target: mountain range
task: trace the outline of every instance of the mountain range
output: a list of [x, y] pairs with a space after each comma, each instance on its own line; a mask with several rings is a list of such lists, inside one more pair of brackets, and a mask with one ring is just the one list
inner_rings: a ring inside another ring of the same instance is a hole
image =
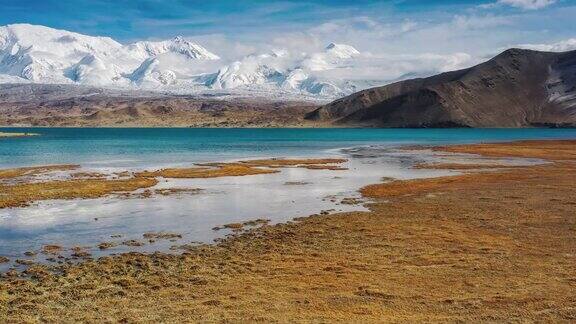
[[239, 94], [262, 94], [268, 97], [305, 96], [309, 99], [329, 100], [366, 88], [386, 83], [381, 79], [352, 79], [344, 77], [339, 73], [359, 64], [365, 64], [371, 58], [348, 45], [331, 43], [321, 51], [312, 53], [292, 52], [282, 49], [246, 56], [232, 61], [222, 59], [216, 54], [198, 44], [179, 37], [163, 41], [142, 41], [124, 45], [108, 37], [96, 37], [35, 25], [16, 24], [0, 27], [0, 83], [69, 84], [131, 90], [146, 90], [163, 91], [178, 94], [218, 93]]
[[[468, 59], [466, 55], [453, 55], [441, 63], [439, 71], [451, 71], [424, 78], [417, 75], [396, 74], [402, 81], [390, 83], [382, 75], [382, 61], [368, 53], [362, 53], [350, 45], [331, 43], [320, 51], [308, 53], [279, 49], [230, 60], [182, 37], [161, 41], [141, 41], [130, 44], [122, 44], [106, 37], [95, 37], [41, 26], [19, 24], [0, 27], [0, 125], [80, 126], [121, 125], [171, 126], [299, 126], [424, 127], [572, 127], [576, 125], [576, 51], [548, 52], [523, 49], [510, 49], [483, 63], [465, 69], [453, 70]], [[357, 77], [351, 77], [358, 71], [370, 71]]]

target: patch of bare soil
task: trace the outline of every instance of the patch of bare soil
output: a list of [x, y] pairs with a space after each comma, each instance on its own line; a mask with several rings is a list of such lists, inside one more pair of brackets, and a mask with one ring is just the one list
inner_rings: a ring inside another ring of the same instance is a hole
[[[241, 99], [225, 100], [221, 98], [214, 99], [185, 96], [160, 95], [150, 93], [141, 95], [113, 93], [99, 89], [88, 90], [91, 94], [77, 93], [77, 89], [55, 89], [51, 86], [37, 85], [25, 85], [20, 88], [33, 87], [38, 89], [22, 89], [23, 93], [0, 89], [0, 125], [61, 126], [90, 127], [128, 127], [132, 126], [143, 127], [309, 127], [318, 127], [326, 124], [305, 120], [305, 114], [316, 108], [318, 104], [304, 101], [274, 101], [264, 98]], [[0, 139], [4, 136], [0, 132]]]

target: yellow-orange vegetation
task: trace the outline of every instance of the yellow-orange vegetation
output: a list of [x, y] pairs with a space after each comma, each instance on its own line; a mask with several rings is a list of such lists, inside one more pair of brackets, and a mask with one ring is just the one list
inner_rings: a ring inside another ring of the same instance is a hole
[[0, 179], [12, 179], [25, 176], [32, 176], [50, 172], [59, 171], [68, 171], [77, 169], [81, 166], [77, 165], [50, 165], [46, 166], [28, 167], [5, 169], [0, 169]]
[[362, 191], [375, 199], [368, 212], [354, 212], [302, 218], [295, 222], [259, 228], [230, 237], [215, 245], [203, 245], [190, 249], [181, 255], [131, 253], [62, 267], [63, 274], [55, 274], [38, 265], [26, 272], [35, 280], [21, 278], [14, 272], [0, 280], [0, 322], [68, 321], [105, 322], [253, 322], [405, 322], [573, 322], [576, 318], [576, 239], [576, 172], [575, 159], [559, 162], [572, 155], [562, 141], [528, 143], [521, 156], [514, 144], [498, 144], [492, 152], [481, 146], [483, 153], [499, 154], [509, 148], [518, 156], [535, 157], [546, 151], [551, 164], [455, 176], [451, 179], [410, 180], [410, 185], [388, 183]]
[[54, 181], [30, 183], [19, 183], [11, 185], [0, 185], [0, 208], [15, 207], [25, 206], [34, 201], [57, 199], [100, 198], [113, 193], [132, 191], [142, 188], [152, 187], [159, 182], [153, 178], [140, 178], [136, 177], [131, 179], [113, 180], [99, 179], [77, 180]]

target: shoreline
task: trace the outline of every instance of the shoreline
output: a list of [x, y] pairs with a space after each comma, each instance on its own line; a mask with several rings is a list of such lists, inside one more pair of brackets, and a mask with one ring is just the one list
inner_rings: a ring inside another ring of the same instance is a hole
[[[33, 318], [15, 311], [24, 304], [34, 318], [53, 319], [60, 318], [98, 320], [106, 318], [134, 320], [286, 320], [286, 315], [295, 320], [343, 320], [350, 317], [367, 320], [499, 320], [514, 318], [520, 320], [568, 320], [575, 315], [573, 293], [576, 278], [569, 275], [576, 263], [570, 253], [575, 243], [566, 239], [573, 235], [575, 205], [568, 199], [574, 189], [576, 141], [548, 141], [450, 146], [450, 150], [499, 154], [506, 151], [513, 155], [534, 158], [545, 156], [555, 163], [438, 178], [398, 181], [365, 187], [363, 194], [377, 200], [369, 205], [371, 211], [324, 215], [313, 215], [285, 224], [267, 225], [226, 238], [214, 246], [201, 245], [179, 255], [129, 253], [63, 268], [63, 278], [37, 266], [26, 274], [38, 281], [23, 280], [12, 274], [0, 279], [0, 307], [7, 320], [28, 320]], [[70, 294], [82, 296], [74, 308], [64, 309], [52, 306], [65, 305]], [[44, 291], [43, 298], [34, 298], [27, 294], [28, 289]], [[159, 314], [146, 309], [160, 302], [165, 313]], [[73, 282], [86, 282], [91, 288], [82, 288]], [[522, 221], [511, 219], [509, 215], [522, 215]], [[72, 285], [60, 288], [61, 279]], [[138, 300], [134, 299], [144, 293], [150, 295]], [[170, 300], [169, 296], [180, 296], [178, 301]], [[101, 273], [115, 274], [102, 279]], [[2, 295], [9, 288], [14, 294]], [[409, 311], [418, 305], [418, 312]]]
[[[87, 171], [77, 164], [28, 167], [0, 170], [0, 189], [4, 178], [15, 177], [15, 183], [23, 183], [27, 199], [40, 199], [36, 202], [17, 202], [22, 207], [11, 216], [9, 209], [4, 216], [14, 220], [36, 215], [45, 208], [59, 210], [52, 217], [67, 219], [66, 212], [75, 214], [75, 222], [91, 221], [92, 232], [99, 232], [92, 227], [106, 226], [106, 218], [122, 221], [122, 213], [101, 217], [85, 217], [66, 206], [75, 206], [81, 210], [98, 208], [99, 202], [104, 205], [115, 204], [120, 208], [139, 204], [128, 200], [147, 200], [148, 209], [158, 208], [157, 199], [169, 199], [174, 204], [185, 195], [210, 195], [209, 182], [197, 183], [186, 182], [174, 183], [174, 181], [189, 179], [217, 178], [227, 176], [272, 175], [287, 177], [278, 174], [280, 170], [296, 169], [325, 170], [333, 171], [330, 182], [322, 186], [336, 186], [347, 192], [332, 193], [317, 197], [316, 203], [299, 211], [286, 212], [275, 209], [275, 215], [271, 217], [262, 215], [272, 213], [264, 207], [253, 208], [251, 212], [242, 212], [242, 206], [237, 206], [242, 216], [229, 219], [220, 217], [221, 221], [202, 227], [204, 232], [210, 232], [211, 228], [225, 227], [230, 223], [248, 222], [258, 215], [270, 220], [272, 224], [290, 221], [296, 217], [303, 217], [316, 213], [329, 213], [366, 210], [359, 191], [362, 187], [381, 180], [377, 175], [358, 183], [349, 183], [344, 188], [338, 179], [366, 174], [365, 168], [371, 164], [387, 169], [385, 178], [422, 178], [446, 175], [452, 172], [426, 170], [412, 167], [396, 158], [398, 166], [383, 162], [381, 157], [407, 153], [402, 147], [384, 148], [362, 146], [362, 153], [356, 150], [354, 155], [358, 157], [346, 161], [348, 149], [342, 148], [331, 153], [330, 159], [323, 154], [316, 157], [293, 156], [278, 158], [268, 156], [207, 163], [196, 163], [190, 168], [184, 165], [159, 167], [148, 169], [126, 171], [122, 170], [108, 171]], [[126, 230], [109, 234], [123, 233], [124, 239], [101, 238], [107, 233], [100, 233], [100, 241], [94, 242], [95, 233], [85, 240], [63, 242], [55, 240], [38, 238], [43, 244], [20, 248], [17, 253], [8, 247], [15, 244], [7, 240], [5, 249], [0, 248], [0, 256], [10, 257], [11, 261], [19, 260], [52, 266], [69, 261], [76, 262], [80, 259], [95, 258], [119, 253], [138, 252], [150, 253], [154, 252], [171, 253], [177, 249], [169, 245], [148, 244], [141, 236], [148, 231], [164, 231], [186, 235], [183, 239], [210, 244], [223, 235], [198, 234], [188, 235], [180, 229], [159, 224], [140, 231]], [[288, 177], [282, 187], [297, 185], [305, 191], [311, 190], [318, 192], [318, 184], [308, 181], [311, 177], [323, 181], [312, 174], [300, 181], [292, 181]], [[62, 260], [42, 259], [42, 249], [45, 244], [61, 246]], [[287, 203], [285, 207], [301, 209], [309, 201], [285, 188], [284, 190], [296, 205]], [[71, 250], [77, 246], [83, 246], [87, 252], [84, 258], [71, 257]], [[42, 173], [51, 171], [70, 172], [68, 176], [58, 175], [57, 187], [51, 181], [51, 175]], [[60, 191], [59, 196], [35, 195], [35, 191], [48, 189]], [[432, 158], [429, 148], [417, 155], [427, 161]], [[22, 181], [35, 182], [34, 175], [40, 175], [42, 179], [32, 187]], [[0, 273], [10, 269], [10, 263], [0, 264]], [[113, 244], [116, 248], [97, 249], [100, 244]], [[124, 214], [142, 211], [136, 208], [125, 208]], [[215, 216], [219, 215], [218, 208], [205, 210]], [[463, 163], [471, 157], [463, 156], [453, 156]], [[97, 186], [103, 188], [97, 192], [83, 188]], [[338, 173], [349, 168], [355, 170], [349, 175]], [[187, 224], [185, 228], [196, 228], [204, 224]], [[74, 226], [74, 219], [61, 224]], [[31, 259], [25, 254], [34, 254], [40, 257]], [[0, 196], [0, 207], [7, 204]], [[114, 192], [133, 189], [138, 190], [133, 192]], [[171, 219], [164, 214], [157, 214], [158, 217]], [[124, 244], [126, 237], [130, 238], [131, 244]], [[383, 172], [372, 167], [369, 172]], [[73, 235], [75, 227], [71, 227], [68, 233]], [[22, 271], [26, 268], [19, 265], [16, 270]], [[62, 200], [56, 202], [51, 205], [50, 199]], [[107, 215], [106, 209], [96, 209]], [[65, 194], [73, 188], [72, 196]], [[134, 222], [131, 227], [138, 227], [138, 223]], [[7, 190], [9, 196], [15, 190]], [[127, 245], [137, 248], [121, 248]], [[345, 162], [345, 168], [338, 165]], [[155, 182], [141, 182], [148, 179]], [[17, 227], [13, 230], [27, 230]], [[239, 182], [230, 178], [231, 182]], [[194, 212], [187, 216], [195, 216]], [[200, 197], [193, 200], [204, 199]]]
[[[312, 170], [326, 170], [339, 171], [348, 169], [340, 166], [349, 160], [338, 158], [313, 158], [295, 159], [271, 158], [263, 159], [243, 160], [232, 162], [195, 163], [187, 167], [176, 167], [136, 171], [123, 170], [109, 174], [104, 174], [96, 172], [83, 172], [78, 164], [53, 165], [0, 169], [0, 188], [4, 193], [0, 198], [0, 208], [26, 207], [35, 202], [51, 200], [66, 200], [96, 198], [101, 198], [113, 195], [131, 194], [140, 189], [148, 190], [159, 184], [159, 180], [176, 179], [198, 179], [246, 176], [279, 173], [281, 169], [290, 168], [302, 168]], [[37, 177], [47, 176], [52, 172], [68, 172], [67, 178], [61, 179], [49, 178], [37, 182]]]
[[40, 134], [34, 133], [23, 133], [5, 132], [0, 132], [0, 139], [5, 138], [14, 138], [27, 137], [40, 136]]
[[[15, 208], [0, 208], [0, 217], [4, 223], [0, 235], [6, 233], [5, 245], [0, 248], [0, 256], [10, 258], [9, 262], [0, 263], [0, 272], [7, 272], [17, 260], [52, 266], [58, 266], [67, 261], [75, 262], [85, 258], [71, 257], [73, 247], [82, 246], [89, 254], [85, 257], [96, 258], [113, 254], [131, 252], [161, 252], [172, 253], [179, 250], [174, 246], [191, 241], [208, 243], [229, 233], [227, 224], [248, 222], [256, 218], [268, 218], [274, 223], [327, 210], [337, 209], [342, 211], [361, 209], [348, 201], [346, 205], [339, 203], [341, 197], [335, 195], [334, 190], [324, 190], [334, 197], [323, 199], [315, 196], [303, 197], [298, 191], [306, 192], [318, 189], [322, 182], [347, 170], [342, 165], [348, 165], [348, 161], [340, 157], [320, 157], [314, 158], [306, 157], [280, 158], [259, 158], [213, 163], [200, 163], [175, 167], [162, 167], [133, 170], [128, 173], [118, 170], [112, 173], [92, 172], [82, 169], [81, 165], [62, 165], [27, 167], [0, 170], [0, 188], [5, 194], [0, 196], [0, 207], [14, 206]], [[299, 211], [283, 212], [268, 216], [264, 206], [276, 207], [277, 203], [264, 203], [248, 208], [238, 201], [238, 197], [251, 198], [262, 194], [259, 189], [246, 190], [241, 188], [252, 183], [261, 184], [272, 192], [280, 190], [292, 198], [292, 203], [287, 198], [284, 207], [298, 206]], [[149, 231], [162, 231], [180, 234], [184, 236], [176, 242], [149, 242], [141, 236]], [[44, 245], [56, 245], [61, 247], [58, 260], [43, 254], [42, 250]], [[32, 244], [18, 238], [10, 238], [11, 233], [25, 231], [35, 240]], [[235, 215], [226, 215], [231, 209], [225, 206], [230, 199], [237, 202]], [[301, 178], [318, 180], [318, 184], [294, 181]], [[98, 249], [101, 243], [113, 243], [115, 248]], [[56, 239], [49, 232], [56, 232], [71, 238]], [[42, 213], [50, 213], [52, 220], [41, 221]], [[19, 219], [28, 220], [28, 227], [18, 225]], [[16, 269], [23, 272], [25, 264], [16, 263]], [[85, 233], [82, 237], [76, 237], [75, 228]], [[133, 220], [129, 215], [139, 213], [138, 220]], [[167, 224], [173, 221], [179, 221], [180, 227]], [[238, 194], [238, 190], [249, 191], [248, 195]], [[185, 215], [190, 220], [179, 220], [179, 215]], [[214, 231], [215, 227], [225, 227], [224, 231]], [[210, 220], [202, 216], [211, 212]], [[110, 238], [118, 234], [122, 234], [122, 238]], [[340, 180], [330, 180], [338, 186]], [[168, 215], [173, 207], [175, 212]], [[295, 200], [304, 204], [294, 204]], [[225, 205], [220, 208], [214, 204]], [[67, 227], [60, 230], [58, 226]]]
[[277, 125], [255, 124], [230, 125], [226, 126], [214, 126], [188, 125], [184, 124], [175, 126], [169, 126], [161, 124], [157, 125], [133, 124], [123, 124], [79, 125], [0, 125], [0, 129], [221, 129], [246, 129], [250, 130], [257, 129], [373, 129], [404, 130], [408, 129], [415, 130], [423, 130], [438, 129], [445, 130], [449, 129], [454, 130], [506, 130], [529, 129], [556, 130], [569, 130], [576, 129], [576, 126], [554, 127], [555, 126], [543, 127], [532, 126], [520, 127], [479, 127], [475, 128], [467, 127], [436, 128], [422, 127], [377, 127], [357, 125], [346, 125], [308, 121], [307, 123]]

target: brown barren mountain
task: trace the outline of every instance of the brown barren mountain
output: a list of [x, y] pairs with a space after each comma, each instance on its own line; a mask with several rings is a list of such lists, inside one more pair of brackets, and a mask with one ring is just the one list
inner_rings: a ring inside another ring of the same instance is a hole
[[489, 61], [467, 69], [439, 74], [431, 77], [407, 80], [380, 87], [364, 90], [321, 107], [305, 116], [310, 120], [338, 125], [380, 127], [545, 127], [574, 127], [576, 123], [576, 51], [557, 53], [517, 49], [509, 49]]
[[0, 84], [0, 126], [54, 126], [77, 127], [97, 127], [101, 126], [124, 127], [139, 126], [146, 127], [304, 127], [314, 123], [304, 119], [305, 114], [316, 108], [317, 104], [310, 102], [257, 97], [245, 98], [232, 98], [224, 96], [192, 96], [139, 91], [125, 91], [69, 85], [25, 84]]

